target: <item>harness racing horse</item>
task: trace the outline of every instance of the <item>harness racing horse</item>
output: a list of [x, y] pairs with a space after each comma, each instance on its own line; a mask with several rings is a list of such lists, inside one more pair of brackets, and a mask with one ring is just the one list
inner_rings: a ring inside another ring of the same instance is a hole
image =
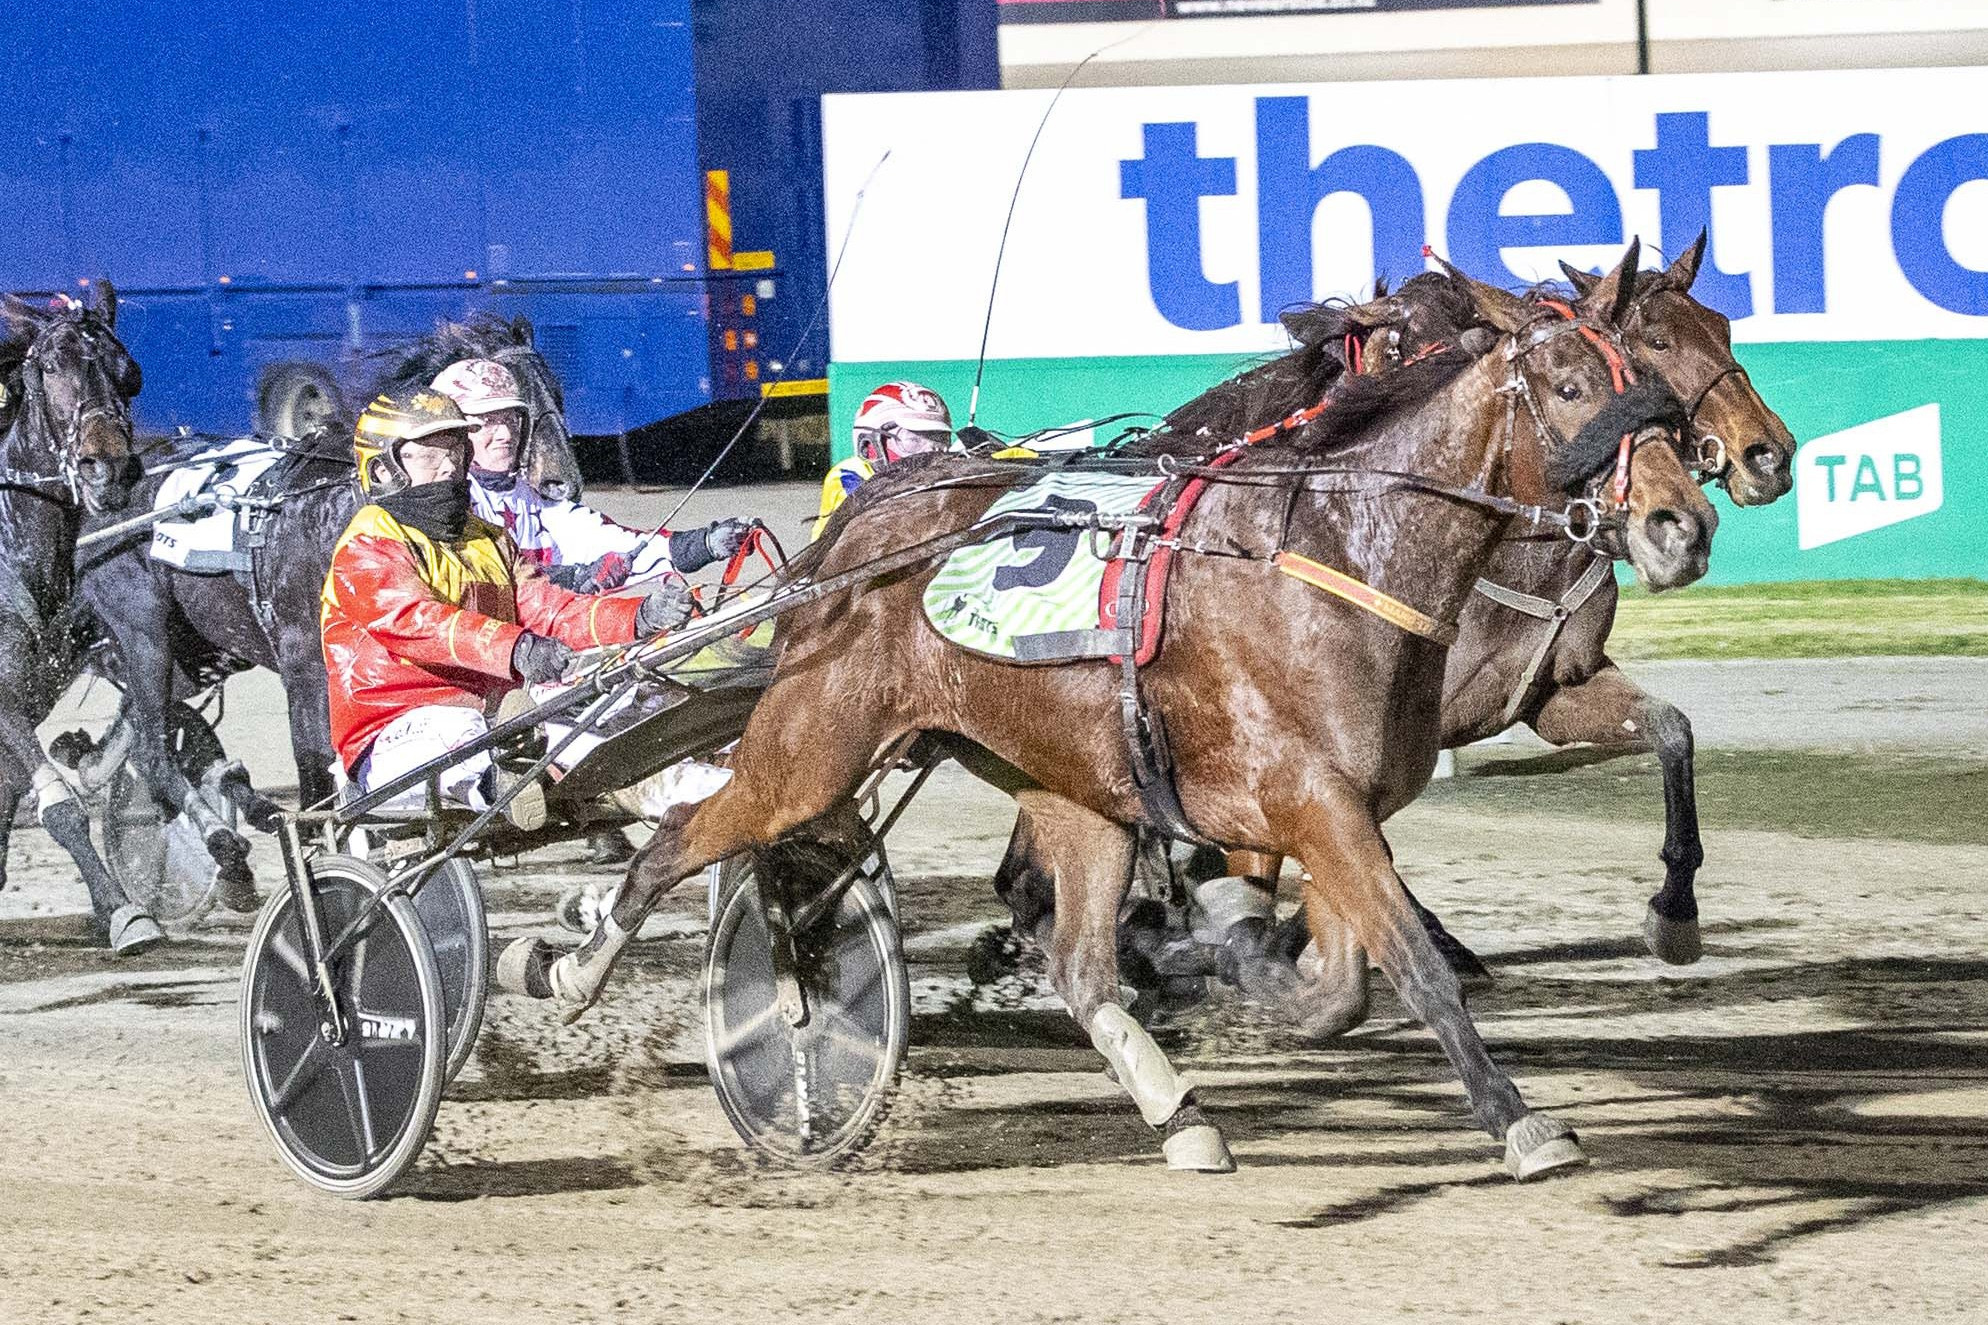
[[155, 922], [123, 895], [91, 844], [87, 813], [61, 772], [46, 756], [35, 731], [79, 671], [83, 633], [74, 596], [73, 548], [84, 513], [114, 513], [127, 502], [134, 465], [129, 401], [142, 389], [142, 372], [115, 334], [117, 295], [109, 281], [99, 281], [87, 308], [66, 300], [44, 312], [8, 295], [0, 299], [0, 430], [4, 430], [4, 457], [0, 457], [0, 887], [5, 885], [5, 850], [20, 797], [33, 790], [39, 821], [75, 861], [91, 899], [95, 919], [115, 952], [139, 952], [163, 937]]
[[[83, 591], [121, 653], [121, 682], [137, 729], [131, 755], [155, 797], [171, 814], [190, 814], [227, 884], [246, 885], [246, 843], [197, 795], [168, 748], [165, 726], [170, 701], [190, 687], [185, 677], [261, 666], [279, 673], [289, 700], [290, 732], [302, 805], [316, 804], [334, 793], [326, 677], [319, 631], [319, 598], [336, 540], [360, 504], [348, 438], [323, 432], [305, 441], [272, 440], [270, 445], [288, 452], [272, 473], [265, 497], [275, 501], [247, 569], [219, 574], [190, 572], [148, 557], [149, 534], [141, 532], [84, 554]], [[528, 441], [521, 465], [539, 481], [567, 483], [577, 475], [556, 377], [534, 346], [529, 323], [484, 316], [459, 323], [443, 322], [432, 335], [382, 354], [378, 391], [423, 386], [457, 358], [494, 358], [512, 369], [528, 399]], [[153, 472], [136, 491], [149, 506], [174, 461], [190, 460], [197, 447], [174, 438], [150, 455]], [[244, 779], [230, 787], [257, 828], [272, 830], [274, 805], [249, 791]]]
[[[1671, 964], [1693, 963], [1702, 951], [1693, 883], [1703, 860], [1692, 775], [1693, 739], [1688, 717], [1631, 682], [1605, 652], [1619, 594], [1606, 560], [1564, 540], [1517, 537], [1502, 542], [1463, 612], [1446, 671], [1443, 708], [1444, 748], [1459, 748], [1523, 721], [1551, 744], [1593, 743], [1609, 756], [1656, 751], [1662, 767], [1666, 803], [1665, 882], [1647, 908], [1642, 932], [1650, 953]], [[1785, 424], [1761, 399], [1732, 355], [1729, 321], [1688, 295], [1704, 249], [1703, 237], [1665, 269], [1638, 275], [1622, 333], [1632, 359], [1653, 367], [1686, 405], [1700, 478], [1720, 480], [1740, 506], [1766, 504], [1787, 491], [1795, 441]], [[1412, 281], [1396, 298], [1403, 325], [1418, 328], [1411, 343], [1468, 334], [1440, 325], [1451, 306], [1436, 304]], [[1228, 874], [1274, 891], [1281, 860], [1240, 851], [1228, 861]], [[1569, 271], [1578, 289], [1591, 290], [1600, 277]], [[1327, 1001], [1344, 1009], [1365, 1005], [1361, 997]], [[1240, 431], [1246, 419], [1221, 418], [1221, 427]], [[1364, 985], [1364, 966], [1339, 972]], [[1458, 944], [1468, 974], [1476, 959]], [[1260, 945], [1258, 934], [1245, 930], [1238, 939]], [[1238, 953], [1235, 958], [1245, 971], [1253, 953]]]
[[[1713, 531], [1708, 502], [1667, 441], [1681, 408], [1668, 392], [1633, 377], [1613, 338], [1626, 278], [1618, 268], [1565, 321], [1488, 285], [1460, 282], [1499, 347], [1474, 361], [1460, 351], [1356, 383], [1304, 427], [1200, 465], [1171, 461], [1172, 472], [1209, 480], [1178, 540], [1164, 648], [1134, 679], [1148, 734], [1164, 730], [1169, 783], [1191, 828], [1216, 842], [1296, 854], [1310, 869], [1306, 904], [1327, 939], [1336, 915], [1380, 964], [1463, 1078], [1478, 1122], [1506, 1144], [1507, 1167], [1521, 1178], [1582, 1160], [1569, 1128], [1529, 1109], [1488, 1053], [1463, 1006], [1460, 984], [1410, 906], [1379, 825], [1427, 783], [1439, 748], [1441, 683], [1449, 629], [1499, 539], [1515, 518], [1557, 521], [1531, 508], [1608, 482], [1625, 450], [1634, 458], [1632, 524], [1696, 529], [1698, 543], [1677, 553], [1632, 534], [1631, 550], [1654, 580], [1689, 577]], [[584, 946], [558, 959], [537, 940], [520, 940], [499, 965], [507, 987], [556, 1001], [569, 1021], [597, 1000], [615, 961], [662, 892], [705, 866], [840, 816], [867, 773], [920, 732], [952, 733], [1014, 766], [1034, 784], [1018, 793], [1057, 885], [1051, 981], [1181, 1168], [1230, 1169], [1227, 1148], [1159, 1047], [1119, 1004], [1115, 928], [1134, 862], [1134, 827], [1157, 818], [1128, 738], [1120, 667], [1096, 661], [1022, 668], [958, 649], [930, 627], [920, 606], [934, 569], [890, 573], [844, 596], [792, 610], [777, 631], [775, 672], [735, 752], [732, 779], [707, 802], [664, 818]], [[1027, 468], [937, 453], [893, 465], [859, 490], [790, 573], [813, 578], [854, 571], [936, 534], [970, 529]], [[853, 710], [832, 698], [852, 692], [869, 700]]]

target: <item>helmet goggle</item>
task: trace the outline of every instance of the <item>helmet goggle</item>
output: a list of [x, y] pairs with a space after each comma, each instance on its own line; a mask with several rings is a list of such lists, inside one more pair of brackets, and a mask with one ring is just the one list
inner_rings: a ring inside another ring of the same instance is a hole
[[856, 438], [858, 453], [873, 464], [887, 464], [913, 455], [946, 449], [950, 445], [953, 435], [950, 430], [907, 428], [893, 422], [887, 422], [876, 428], [859, 430]]

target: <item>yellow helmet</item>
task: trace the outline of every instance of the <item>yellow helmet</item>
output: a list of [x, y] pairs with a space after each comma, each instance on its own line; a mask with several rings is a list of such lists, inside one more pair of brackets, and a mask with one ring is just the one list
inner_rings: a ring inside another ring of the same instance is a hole
[[467, 434], [472, 425], [452, 399], [435, 390], [421, 389], [399, 396], [381, 394], [368, 405], [357, 421], [354, 437], [354, 450], [361, 490], [369, 497], [388, 495], [407, 487], [410, 481], [397, 453], [401, 443], [454, 432], [462, 445], [467, 445]]

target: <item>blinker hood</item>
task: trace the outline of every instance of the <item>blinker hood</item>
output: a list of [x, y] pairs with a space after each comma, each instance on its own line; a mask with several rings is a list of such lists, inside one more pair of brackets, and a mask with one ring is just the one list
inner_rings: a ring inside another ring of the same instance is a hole
[[1608, 401], [1565, 446], [1547, 459], [1546, 476], [1550, 487], [1567, 493], [1615, 462], [1622, 436], [1656, 425], [1681, 430], [1687, 425], [1684, 408], [1670, 388], [1653, 374], [1644, 373], [1639, 380]]

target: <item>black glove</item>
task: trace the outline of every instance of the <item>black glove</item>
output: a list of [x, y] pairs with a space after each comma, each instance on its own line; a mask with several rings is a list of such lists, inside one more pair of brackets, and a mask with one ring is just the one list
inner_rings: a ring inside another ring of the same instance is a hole
[[716, 561], [731, 557], [749, 536], [751, 526], [746, 522], [728, 517], [703, 528], [674, 533], [669, 536], [669, 551], [672, 564], [679, 572], [692, 573]]
[[573, 666], [575, 655], [573, 650], [558, 640], [527, 631], [520, 634], [514, 646], [511, 659], [512, 668], [526, 684], [540, 684], [562, 680]]
[[645, 637], [675, 629], [683, 624], [690, 616], [693, 600], [688, 586], [678, 579], [671, 578], [655, 581], [647, 591], [637, 611], [634, 624], [638, 636]]

